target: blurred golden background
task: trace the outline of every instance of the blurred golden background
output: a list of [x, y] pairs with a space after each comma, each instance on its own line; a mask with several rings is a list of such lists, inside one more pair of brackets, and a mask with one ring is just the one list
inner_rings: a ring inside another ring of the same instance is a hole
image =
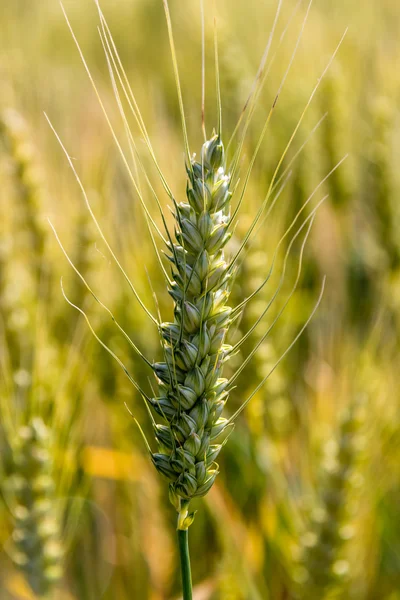
[[[400, 387], [399, 383], [400, 293], [400, 112], [400, 9], [396, 1], [315, 0], [258, 156], [230, 248], [237, 248], [267, 191], [271, 177], [312, 92], [347, 27], [348, 33], [311, 103], [281, 167], [288, 177], [282, 194], [243, 258], [232, 293], [236, 304], [249, 295], [267, 275], [277, 242], [318, 185], [303, 219], [325, 195], [330, 195], [319, 209], [304, 254], [302, 273], [296, 292], [254, 358], [238, 378], [227, 408], [232, 414], [271, 369], [309, 317], [326, 274], [325, 293], [318, 312], [300, 339], [248, 405], [220, 457], [221, 474], [207, 498], [199, 501], [190, 540], [196, 600], [368, 599], [400, 600]], [[142, 401], [118, 365], [90, 334], [83, 317], [63, 300], [59, 279], [72, 302], [86, 311], [100, 339], [116, 353], [143, 387], [149, 387], [149, 376], [106, 312], [96, 303], [68, 264], [48, 223], [49, 217], [72, 261], [136, 343], [154, 361], [161, 353], [157, 332], [140, 309], [98, 233], [67, 160], [44, 115], [44, 111], [61, 138], [84, 185], [94, 211], [111, 246], [148, 305], [154, 308], [153, 290], [163, 319], [169, 320], [172, 308], [141, 209], [58, 2], [15, 0], [1, 6], [0, 65], [0, 337], [1, 512], [0, 597], [5, 600], [44, 598], [91, 600], [178, 600], [180, 587], [175, 538], [175, 513], [168, 501], [168, 489], [149, 461], [143, 440], [125, 404], [151, 437], [151, 425]], [[102, 7], [145, 121], [158, 161], [178, 201], [184, 198], [186, 183], [183, 138], [162, 0], [102, 0]], [[279, 4], [255, 0], [205, 1], [206, 126], [209, 133], [217, 123], [214, 63], [214, 16], [218, 31], [224, 138], [228, 143], [252, 86]], [[202, 46], [200, 1], [170, 1], [191, 151], [201, 148]], [[309, 3], [284, 0], [271, 49], [271, 68], [243, 145], [242, 178], [296, 45]], [[99, 19], [94, 1], [64, 0], [64, 7], [124, 151], [128, 146], [98, 32]], [[46, 463], [53, 487], [41, 487], [42, 503], [29, 524], [10, 510], [21, 477], [31, 476], [36, 461]], [[58, 542], [49, 545], [45, 573], [37, 574], [18, 533], [41, 520], [59, 523]], [[300, 248], [293, 245], [282, 289], [266, 317], [229, 366], [232, 374], [278, 315], [296, 280]], [[235, 333], [236, 340], [250, 328], [279, 285], [286, 245], [281, 249], [272, 279], [244, 313]], [[132, 119], [132, 130], [151, 182], [169, 210], [160, 181]], [[29, 433], [26, 427], [39, 418], [47, 429]], [[157, 215], [154, 200], [146, 188], [144, 194], [152, 214]], [[16, 458], [31, 452], [32, 464]], [[37, 448], [48, 443], [47, 455]], [[346, 160], [325, 179], [346, 154]]]

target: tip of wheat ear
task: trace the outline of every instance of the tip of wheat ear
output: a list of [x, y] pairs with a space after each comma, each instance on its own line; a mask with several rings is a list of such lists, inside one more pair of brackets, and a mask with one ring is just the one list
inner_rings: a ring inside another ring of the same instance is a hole
[[181, 502], [205, 495], [211, 487], [218, 473], [217, 457], [222, 446], [213, 442], [225, 432], [227, 421], [220, 416], [228, 397], [227, 380], [222, 377], [223, 363], [227, 360], [230, 348], [225, 342], [230, 323], [231, 310], [227, 305], [230, 291], [231, 277], [224, 255], [224, 248], [231, 235], [228, 231], [231, 193], [230, 189], [231, 177], [226, 171], [224, 146], [218, 134], [214, 134], [202, 147], [199, 162], [193, 157], [187, 169], [188, 179], [185, 201], [175, 205], [175, 238], [169, 242], [170, 258], [172, 265], [172, 283], [169, 292], [174, 302], [174, 321], [160, 326], [164, 352], [164, 361], [153, 365], [158, 385], [159, 396], [149, 400], [152, 409], [163, 419], [164, 424], [155, 426], [155, 435], [159, 445], [159, 452], [152, 455], [154, 466], [170, 481], [170, 499], [178, 511]]

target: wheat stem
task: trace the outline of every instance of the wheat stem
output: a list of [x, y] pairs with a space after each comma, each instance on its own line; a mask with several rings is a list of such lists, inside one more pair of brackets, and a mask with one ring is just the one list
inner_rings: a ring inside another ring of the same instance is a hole
[[181, 567], [182, 585], [183, 595], [183, 600], [192, 600], [192, 585], [191, 570], [189, 549], [188, 538], [188, 529], [185, 530], [179, 529], [177, 530]]

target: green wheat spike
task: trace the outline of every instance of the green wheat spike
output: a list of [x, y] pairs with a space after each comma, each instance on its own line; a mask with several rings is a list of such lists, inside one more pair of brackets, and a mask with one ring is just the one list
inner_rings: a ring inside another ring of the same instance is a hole
[[[222, 368], [231, 348], [224, 343], [230, 323], [231, 310], [227, 305], [230, 289], [231, 274], [224, 256], [224, 246], [232, 235], [228, 230], [230, 197], [230, 177], [226, 170], [223, 144], [217, 133], [202, 146], [200, 163], [193, 159], [188, 170], [187, 201], [175, 205], [176, 239], [169, 247], [173, 281], [169, 292], [174, 301], [174, 322], [161, 324], [165, 361], [153, 365], [158, 384], [159, 396], [150, 400], [150, 404], [166, 423], [154, 428], [160, 451], [153, 455], [154, 466], [170, 481], [170, 499], [179, 511], [182, 502], [186, 505], [192, 498], [205, 495], [211, 487], [218, 473], [217, 457], [222, 446], [215, 441], [226, 427], [226, 421], [221, 414], [228, 397], [228, 380], [222, 377]], [[185, 512], [180, 527], [187, 528], [194, 518]]]

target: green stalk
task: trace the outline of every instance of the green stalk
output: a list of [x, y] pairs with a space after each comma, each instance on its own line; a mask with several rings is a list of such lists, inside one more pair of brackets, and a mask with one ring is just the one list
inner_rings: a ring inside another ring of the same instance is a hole
[[192, 584], [191, 571], [189, 550], [188, 537], [188, 529], [183, 530], [178, 528], [178, 540], [180, 556], [182, 580], [183, 600], [192, 600]]

